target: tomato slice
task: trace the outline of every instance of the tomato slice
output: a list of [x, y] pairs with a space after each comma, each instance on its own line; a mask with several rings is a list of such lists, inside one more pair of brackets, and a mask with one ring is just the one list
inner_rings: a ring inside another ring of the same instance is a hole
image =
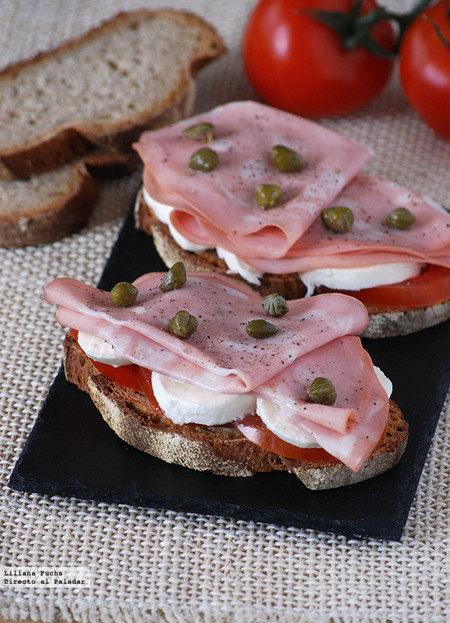
[[160, 407], [154, 395], [152, 384], [152, 371], [142, 367], [138, 367], [138, 378], [140, 385], [141, 390], [145, 395], [154, 410], [162, 414], [164, 413]]
[[300, 448], [292, 444], [287, 443], [278, 437], [267, 428], [261, 419], [257, 414], [251, 414], [240, 420], [233, 423], [248, 440], [265, 449], [287, 458], [297, 459], [311, 461], [339, 461], [337, 459], [321, 448]]
[[435, 305], [450, 299], [450, 269], [440, 266], [430, 265], [420, 274], [413, 278], [397, 284], [387, 285], [356, 291], [339, 291], [342, 293], [355, 297], [366, 305], [378, 306], [420, 308]]
[[93, 364], [99, 372], [110, 379], [127, 388], [137, 391], [141, 391], [138, 375], [139, 366], [133, 364], [116, 367], [96, 361], [91, 360]]
[[[96, 361], [88, 357], [85, 353], [89, 360], [99, 372], [108, 378], [127, 388], [137, 391], [141, 391], [138, 375], [138, 366], [134, 364], [116, 367]], [[77, 330], [72, 329], [72, 333], [76, 341], [79, 335]]]
[[[337, 459], [321, 448], [301, 448], [283, 441], [270, 431], [257, 414], [250, 414], [242, 420], [233, 423], [245, 437], [260, 447], [285, 457], [289, 458], [312, 461], [337, 461]], [[164, 415], [154, 395], [152, 384], [152, 371], [134, 364], [116, 367], [89, 359], [100, 373], [123, 386], [134, 390], [143, 392], [154, 410]], [[77, 339], [78, 331], [72, 330], [73, 336]]]

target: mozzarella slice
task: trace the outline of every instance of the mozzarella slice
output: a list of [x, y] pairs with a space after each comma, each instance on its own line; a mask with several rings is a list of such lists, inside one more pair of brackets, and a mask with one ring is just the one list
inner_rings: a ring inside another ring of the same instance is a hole
[[271, 431], [279, 438], [286, 442], [301, 448], [312, 448], [319, 447], [312, 438], [303, 433], [283, 415], [283, 409], [278, 405], [267, 400], [258, 398], [256, 402], [256, 412], [267, 427]]
[[242, 418], [249, 413], [254, 412], [256, 404], [256, 398], [248, 394], [223, 394], [186, 383], [173, 380], [166, 376], [153, 372], [152, 377], [153, 392], [158, 403], [168, 418], [177, 424], [195, 423], [209, 426], [220, 425]]
[[325, 286], [331, 289], [342, 290], [351, 290], [353, 291], [385, 285], [400, 283], [416, 276], [420, 273], [424, 265], [420, 263], [410, 262], [399, 262], [352, 268], [341, 269], [339, 268], [332, 268], [318, 269], [304, 272], [299, 275], [301, 279], [307, 288], [307, 296], [311, 296], [314, 292], [315, 288], [319, 286]]
[[374, 370], [380, 382], [388, 397], [389, 398], [390, 398], [393, 390], [393, 385], [391, 381], [378, 366], [374, 366]]
[[238, 274], [249, 282], [256, 285], [260, 285], [261, 281], [260, 280], [263, 273], [251, 267], [239, 258], [233, 253], [227, 251], [221, 247], [217, 247], [216, 250], [218, 257], [224, 260], [228, 268], [228, 274]]
[[130, 361], [116, 356], [114, 352], [114, 347], [104, 340], [79, 331], [77, 340], [79, 345], [86, 354], [89, 357], [95, 361], [117, 367], [125, 365], [130, 365]]
[[[184, 250], [192, 252], [200, 252], [210, 248], [195, 243], [189, 240], [179, 232], [172, 224], [170, 220], [170, 214], [173, 208], [172, 206], [158, 202], [149, 195], [145, 188], [143, 188], [143, 197], [146, 203], [152, 210], [156, 218], [162, 223], [167, 225], [172, 237], [179, 246]], [[240, 259], [234, 254], [217, 246], [216, 251], [219, 258], [223, 259], [227, 266], [229, 274], [238, 274], [247, 281], [256, 285], [260, 285], [261, 272], [254, 269]]]

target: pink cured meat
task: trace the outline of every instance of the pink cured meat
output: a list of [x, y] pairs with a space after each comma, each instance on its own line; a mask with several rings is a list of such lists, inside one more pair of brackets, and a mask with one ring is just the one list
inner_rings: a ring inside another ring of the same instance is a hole
[[[219, 275], [188, 271], [188, 279], [183, 288], [165, 293], [158, 289], [163, 273], [151, 273], [136, 280], [135, 285], [140, 291], [135, 303], [131, 308], [119, 308], [110, 302], [109, 294], [72, 279], [57, 279], [47, 286], [44, 296], [46, 300], [59, 305], [58, 320], [64, 325], [105, 339], [113, 345], [117, 355], [146, 367], [186, 381], [190, 372], [183, 369], [193, 365], [206, 371], [207, 375], [193, 376], [189, 380], [212, 390], [236, 393], [251, 391], [285, 367], [289, 361], [295, 361], [298, 357], [339, 336], [360, 332], [366, 327], [368, 318], [365, 307], [353, 298], [343, 295], [325, 295], [317, 299], [303, 299], [289, 302], [289, 313], [281, 318], [270, 318], [271, 322], [279, 327], [279, 332], [267, 340], [256, 340], [246, 335], [245, 326], [252, 319], [266, 317], [261, 305], [262, 298], [248, 287]], [[190, 340], [182, 341], [167, 332], [168, 321], [181, 309], [186, 309], [198, 319], [199, 327]], [[169, 366], [166, 362], [168, 352], [172, 354]], [[148, 349], [142, 348], [143, 340], [147, 340]], [[179, 363], [174, 368], [173, 359]]]
[[[143, 276], [134, 282], [140, 293], [130, 308], [119, 308], [110, 302], [109, 293], [91, 287], [72, 279], [57, 279], [48, 285], [44, 294], [46, 301], [58, 304], [57, 318], [60, 323], [106, 340], [113, 345], [117, 356], [182, 381], [224, 393], [250, 392], [277, 403], [303, 432], [315, 438], [318, 443], [353, 469], [357, 469], [381, 436], [388, 415], [387, 398], [376, 377], [373, 367], [358, 338], [353, 335], [362, 331], [367, 323], [367, 313], [363, 305], [351, 297], [337, 294], [324, 295], [289, 302], [289, 312], [281, 318], [270, 318], [271, 322], [279, 327], [278, 333], [268, 339], [256, 340], [246, 335], [245, 326], [250, 319], [267, 317], [261, 307], [261, 298], [252, 290], [225, 277], [208, 273], [188, 272], [187, 282], [182, 288], [164, 293], [158, 288], [163, 274], [155, 273]], [[306, 403], [306, 387], [316, 375], [325, 375], [335, 382], [339, 398], [333, 407]], [[198, 318], [199, 327], [189, 340], [181, 340], [167, 332], [168, 320], [180, 309], [186, 309]], [[379, 406], [374, 417], [369, 402], [376, 402]]]
[[[175, 207], [173, 218], [177, 218], [178, 211], [201, 219], [218, 230], [247, 257], [282, 257], [291, 246], [308, 229], [322, 209], [328, 205], [340, 191], [365, 165], [371, 157], [371, 151], [352, 140], [315, 123], [255, 102], [247, 101], [228, 104], [168, 127], [144, 133], [135, 147], [145, 165], [149, 195], [158, 201]], [[203, 144], [181, 137], [182, 130], [197, 122], [210, 122], [216, 127], [216, 137], [208, 146], [219, 154], [219, 164], [212, 172], [202, 173], [190, 170], [188, 164], [191, 154]], [[301, 173], [286, 174], [277, 170], [270, 160], [271, 147], [278, 144], [288, 146], [301, 154], [309, 164]], [[278, 184], [283, 190], [284, 196], [282, 207], [264, 211], [255, 202], [255, 187], [264, 183]]]
[[[283, 415], [291, 421], [301, 432], [314, 438], [321, 447], [356, 471], [362, 466], [381, 437], [386, 426], [389, 400], [376, 375], [368, 353], [363, 348], [360, 340], [352, 335], [334, 340], [300, 358], [289, 368], [273, 378], [255, 392], [261, 397], [281, 405], [283, 409]], [[323, 376], [330, 379], [337, 389], [336, 403], [331, 407], [309, 404], [305, 388], [318, 376]], [[320, 418], [311, 418], [311, 406], [320, 410]], [[345, 417], [344, 412], [348, 409], [348, 405], [352, 405], [352, 413]], [[302, 411], [309, 411], [308, 417], [302, 416]]]
[[[445, 211], [431, 206], [423, 197], [392, 182], [368, 175], [359, 176], [348, 185], [336, 199], [335, 204], [351, 208], [354, 213], [354, 224], [351, 234], [335, 234], [326, 230], [319, 217], [301, 239], [294, 244], [284, 258], [275, 261], [262, 258], [243, 258], [253, 267], [264, 272], [280, 273], [299, 272], [321, 268], [347, 268], [394, 262], [423, 262], [450, 268], [450, 215]], [[405, 230], [396, 230], [385, 225], [384, 220], [387, 214], [397, 207], [406, 207], [413, 213], [416, 219], [414, 225]]]
[[[326, 230], [320, 218], [316, 219], [305, 234], [289, 249], [284, 257], [276, 258], [244, 256], [242, 248], [232, 244], [222, 232], [211, 224], [185, 212], [176, 211], [171, 214], [172, 225], [179, 231], [183, 231], [187, 239], [206, 247], [221, 247], [235, 254], [253, 268], [262, 272], [281, 274], [327, 268], [351, 268], [398, 262], [421, 262], [450, 268], [450, 215], [444, 210], [440, 211], [431, 205], [420, 195], [387, 180], [367, 175], [356, 177], [336, 198], [334, 204], [351, 208], [354, 213], [354, 224], [351, 234], [337, 234]], [[414, 215], [416, 220], [413, 226], [406, 230], [397, 230], [387, 227], [384, 223], [385, 216], [396, 207], [407, 207]]]

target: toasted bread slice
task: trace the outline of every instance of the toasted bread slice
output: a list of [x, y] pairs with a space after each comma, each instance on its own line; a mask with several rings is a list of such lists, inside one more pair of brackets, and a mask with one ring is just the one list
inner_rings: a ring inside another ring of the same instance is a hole
[[235, 476], [249, 476], [259, 472], [284, 471], [294, 473], [309, 489], [328, 489], [363, 481], [387, 470], [395, 465], [403, 453], [408, 438], [408, 426], [396, 404], [391, 401], [388, 425], [384, 435], [363, 467], [356, 473], [338, 461], [311, 462], [289, 459], [263, 449], [249, 441], [232, 425], [210, 427], [199, 425], [177, 425], [152, 407], [144, 394], [121, 386], [100, 373], [79, 347], [72, 334], [68, 331], [64, 343], [64, 363], [66, 378], [88, 394], [106, 422], [121, 439], [142, 451], [168, 462], [201, 471], [208, 470], [218, 475]]
[[184, 11], [144, 9], [128, 13], [121, 13], [80, 37], [28, 60], [9, 66], [0, 73], [0, 177], [26, 177], [56, 168], [76, 156], [97, 148], [114, 153], [127, 152], [143, 130], [169, 124], [192, 113], [195, 71], [225, 52], [223, 41], [213, 27], [200, 18]]
[[[158, 221], [139, 193], [136, 204], [136, 226], [152, 236], [156, 250], [168, 267], [181, 260], [189, 270], [208, 270], [228, 275], [248, 285], [264, 296], [271, 293], [277, 293], [288, 299], [302, 298], [307, 291], [297, 272], [283, 275], [266, 273], [262, 276], [260, 285], [256, 286], [235, 274], [229, 275], [226, 263], [218, 257], [216, 252], [212, 249], [194, 253], [181, 248], [173, 238], [167, 226]], [[433, 306], [418, 308], [392, 308], [385, 306], [367, 307], [369, 315], [369, 324], [361, 336], [367, 338], [378, 338], [391, 337], [410, 334], [440, 324], [450, 318], [450, 300]]]

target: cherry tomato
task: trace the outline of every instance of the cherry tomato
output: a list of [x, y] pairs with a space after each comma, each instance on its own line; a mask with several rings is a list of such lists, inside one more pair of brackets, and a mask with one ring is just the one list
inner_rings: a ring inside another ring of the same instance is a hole
[[[400, 60], [399, 64], [400, 78], [404, 92], [409, 102], [422, 120], [438, 134], [445, 138], [450, 140], [450, 19], [449, 15], [450, 5], [447, 0], [442, 0], [416, 18], [404, 35], [400, 48]], [[447, 45], [440, 38], [432, 22], [438, 26]]]
[[[360, 108], [381, 93], [390, 78], [394, 62], [393, 58], [383, 58], [358, 45], [353, 50], [346, 50], [339, 36], [332, 28], [304, 14], [308, 9], [334, 11], [349, 13], [354, 0], [261, 0], [250, 15], [244, 31], [242, 52], [245, 72], [254, 88], [267, 104], [307, 117], [317, 117], [347, 114]], [[373, 26], [370, 34], [381, 47], [390, 52], [394, 50], [396, 39], [395, 31], [389, 21], [385, 20]], [[363, 15], [377, 7], [376, 0], [363, 0], [361, 11]]]
[[234, 424], [243, 435], [258, 446], [282, 456], [288, 458], [312, 461], [337, 461], [337, 459], [321, 448], [300, 448], [284, 441], [271, 432], [265, 425], [259, 416], [255, 414], [250, 414], [243, 419], [235, 422]]
[[449, 299], [450, 297], [450, 269], [438, 266], [429, 266], [427, 270], [415, 277], [398, 284], [388, 285], [357, 291], [346, 291], [345, 293], [358, 299], [366, 305], [394, 307], [423, 307], [435, 305]]

